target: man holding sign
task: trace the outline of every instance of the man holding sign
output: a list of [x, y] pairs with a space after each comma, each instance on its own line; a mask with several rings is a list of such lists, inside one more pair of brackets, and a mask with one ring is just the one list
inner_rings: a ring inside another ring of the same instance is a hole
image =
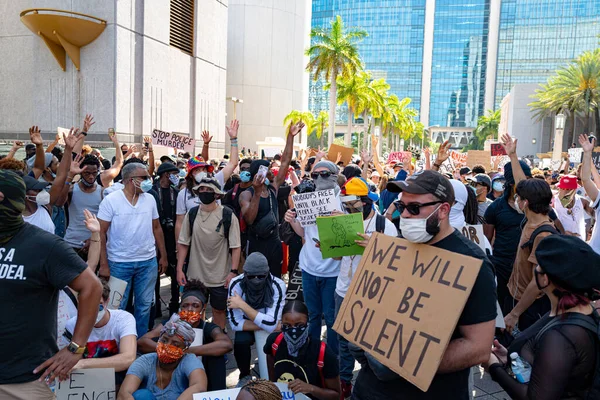
[[[454, 193], [451, 183], [442, 175], [430, 169], [415, 174], [403, 181], [389, 183], [387, 189], [393, 192], [403, 192], [399, 207], [402, 216], [400, 227], [403, 237], [413, 243], [423, 243], [432, 246], [416, 246], [417, 256], [414, 261], [401, 257], [399, 249], [409, 247], [397, 245], [396, 249], [385, 254], [385, 247], [373, 256], [362, 256], [370, 262], [361, 263], [357, 275], [366, 269], [398, 271], [408, 268], [422, 278], [422, 286], [429, 285], [431, 295], [417, 294], [417, 287], [411, 296], [407, 288], [399, 306], [393, 305], [385, 306], [397, 308], [406, 321], [419, 321], [422, 326], [434, 330], [436, 325], [444, 323], [443, 318], [428, 320], [435, 312], [427, 307], [436, 295], [434, 290], [446, 290], [450, 288], [459, 295], [471, 290], [440, 361], [427, 358], [427, 352], [434, 352], [440, 340], [421, 332], [411, 337], [411, 331], [400, 332], [398, 326], [393, 326], [386, 320], [384, 332], [388, 336], [378, 338], [389, 345], [395, 335], [399, 337], [394, 346], [400, 350], [386, 364], [404, 363], [408, 356], [415, 362], [409, 367], [411, 381], [403, 378], [379, 362], [382, 344], [376, 338], [370, 338], [371, 350], [359, 351], [355, 354], [362, 365], [353, 394], [353, 399], [360, 400], [392, 398], [397, 399], [469, 399], [468, 380], [470, 367], [484, 362], [489, 356], [489, 350], [493, 340], [496, 312], [495, 282], [492, 266], [482, 250], [449, 225], [449, 213], [454, 200]], [[451, 278], [446, 272], [433, 276], [439, 263], [445, 272], [450, 264], [449, 254], [440, 249], [484, 260], [473, 284], [464, 286], [459, 284], [460, 276], [473, 276], [473, 260], [467, 263], [464, 257], [454, 255], [460, 262], [453, 262], [454, 266], [460, 266]], [[428, 386], [427, 377], [417, 376], [417, 371], [438, 361], [437, 371]], [[357, 294], [354, 284], [350, 289], [343, 305], [352, 303]], [[436, 258], [420, 261], [419, 253], [423, 254], [436, 253]], [[449, 260], [444, 265], [438, 262], [443, 252]], [[391, 259], [379, 266], [370, 260]], [[461, 309], [458, 300], [455, 309]], [[448, 297], [447, 302], [452, 302], [453, 297]], [[414, 338], [415, 348], [410, 348]], [[417, 352], [421, 355], [416, 357], [412, 352]], [[361, 343], [361, 348], [370, 347]], [[342, 320], [341, 328], [347, 320]], [[353, 333], [351, 342], [355, 342]], [[426, 388], [425, 392], [418, 387]]]

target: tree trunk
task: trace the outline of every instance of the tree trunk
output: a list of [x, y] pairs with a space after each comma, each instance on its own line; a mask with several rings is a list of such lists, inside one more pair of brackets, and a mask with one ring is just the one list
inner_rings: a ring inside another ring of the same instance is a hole
[[571, 147], [571, 143], [573, 143], [575, 136], [575, 121], [576, 117], [574, 112], [571, 119], [569, 122], [570, 124], [569, 128], [570, 130], [567, 139], [566, 143], [564, 145], [563, 143], [563, 147], [563, 151], [566, 144], [567, 149]]
[[321, 132], [320, 143], [320, 147], [323, 148], [324, 136], [325, 134], [324, 127], [322, 127]]
[[368, 150], [368, 141], [367, 137], [368, 129], [367, 114], [366, 110], [364, 111], [363, 112], [363, 125], [364, 129], [363, 138], [363, 149]]
[[331, 76], [330, 95], [329, 120], [329, 125], [328, 146], [330, 147], [334, 140], [335, 136], [335, 119], [336, 115], [337, 93], [337, 84], [336, 79], [338, 74], [334, 71]]
[[349, 106], [348, 109], [348, 113], [347, 130], [346, 134], [344, 138], [344, 142], [346, 146], [351, 146], [352, 138], [352, 126], [354, 118], [353, 110], [351, 110]]
[[597, 138], [600, 137], [600, 115], [599, 110], [600, 112], [600, 107], [597, 107], [594, 111], [595, 129], [596, 135], [595, 135]]

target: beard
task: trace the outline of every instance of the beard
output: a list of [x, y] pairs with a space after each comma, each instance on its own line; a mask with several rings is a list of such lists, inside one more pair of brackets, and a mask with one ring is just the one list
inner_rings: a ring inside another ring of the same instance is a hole
[[433, 213], [427, 220], [426, 225], [426, 231], [430, 234], [434, 236], [436, 236], [440, 231], [440, 227], [439, 210]]

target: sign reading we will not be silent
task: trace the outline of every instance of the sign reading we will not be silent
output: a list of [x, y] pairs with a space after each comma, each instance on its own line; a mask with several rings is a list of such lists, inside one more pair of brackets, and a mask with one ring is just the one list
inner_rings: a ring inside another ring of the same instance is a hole
[[483, 261], [427, 245], [410, 243], [406, 240], [375, 233], [369, 242], [351, 284], [334, 325], [334, 330], [367, 352], [380, 362], [422, 390], [427, 391], [436, 373], [446, 348], [477, 277]]
[[154, 129], [152, 133], [152, 141], [153, 145], [168, 147], [181, 151], [188, 152], [191, 154], [195, 154], [195, 145], [196, 139], [186, 136]]

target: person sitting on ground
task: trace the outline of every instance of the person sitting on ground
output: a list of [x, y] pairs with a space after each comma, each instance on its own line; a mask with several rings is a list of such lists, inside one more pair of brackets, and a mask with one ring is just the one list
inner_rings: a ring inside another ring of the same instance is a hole
[[[270, 273], [267, 258], [260, 253], [256, 252], [249, 255], [245, 262], [243, 269], [244, 273], [233, 279], [230, 284], [228, 303], [230, 324], [235, 332], [234, 347], [234, 354], [240, 373], [238, 388], [242, 386], [250, 379], [251, 347], [256, 340], [258, 350], [263, 348], [268, 335], [277, 329], [281, 319], [283, 304], [285, 300], [286, 287], [284, 282]], [[266, 356], [259, 351], [258, 356], [261, 377], [268, 378]]]
[[[136, 327], [134, 317], [126, 311], [108, 309], [110, 293], [111, 289], [106, 279], [101, 278], [102, 292], [95, 324], [89, 336], [83, 358], [77, 362], [74, 369], [106, 368], [114, 368], [116, 375], [116, 381], [117, 385], [123, 381], [125, 372], [136, 359]], [[78, 317], [76, 316], [66, 322], [64, 335], [67, 341], [71, 341]]]
[[276, 385], [269, 381], [264, 379], [255, 379], [247, 382], [241, 389], [235, 400], [282, 400], [283, 397], [281, 392]]
[[154, 353], [146, 354], [137, 359], [130, 367], [118, 394], [118, 400], [173, 400], [177, 399], [186, 400], [193, 400], [193, 393], [200, 393], [207, 390], [207, 379], [201, 360], [193, 354], [186, 353], [195, 338], [195, 333], [190, 324], [181, 320], [178, 314], [173, 314], [170, 319], [161, 330], [160, 337]]
[[[204, 320], [207, 301], [206, 288], [199, 280], [188, 280], [182, 294], [181, 307], [179, 314], [181, 320], [187, 322], [195, 329], [201, 329], [203, 336], [201, 345], [189, 347], [188, 352], [202, 358], [208, 382], [208, 391], [213, 391], [226, 389], [226, 364], [225, 355], [231, 351], [233, 347], [231, 339], [215, 324]], [[141, 354], [156, 353], [157, 343], [164, 325], [160, 324], [138, 340], [138, 350]]]
[[[600, 287], [600, 255], [596, 254], [591, 247], [577, 237], [564, 235], [552, 235], [542, 240], [537, 247], [535, 254], [537, 261], [534, 271], [536, 286], [549, 298], [552, 311], [519, 335], [507, 350], [496, 341], [488, 361], [482, 365], [489, 371], [493, 380], [499, 383], [512, 399], [520, 400], [529, 399], [597, 399], [597, 386], [593, 389], [598, 353], [598, 325], [600, 317], [591, 304], [591, 297]], [[531, 365], [531, 375], [528, 383], [521, 383], [508, 374], [505, 369], [507, 355], [518, 352], [521, 357]]]
[[274, 332], [268, 337], [263, 349], [267, 357], [270, 381], [287, 383], [290, 390], [296, 393], [306, 394], [310, 399], [329, 400], [336, 400], [340, 398], [340, 387], [338, 363], [335, 353], [323, 342], [319, 340], [312, 340], [309, 334], [308, 309], [303, 302], [296, 300], [286, 303], [283, 309], [282, 318], [281, 332]]

